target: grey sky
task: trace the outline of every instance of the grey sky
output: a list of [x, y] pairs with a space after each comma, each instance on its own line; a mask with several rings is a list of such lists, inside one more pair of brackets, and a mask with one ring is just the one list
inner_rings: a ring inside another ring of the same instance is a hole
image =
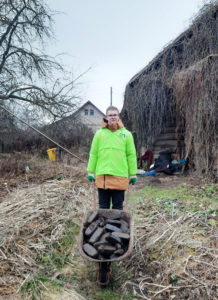
[[113, 105], [117, 105], [120, 110], [122, 108], [125, 88], [126, 84], [134, 75], [148, 64], [168, 43], [174, 39], [188, 27], [191, 19], [196, 14], [206, 1], [202, 0], [46, 0], [52, 10], [57, 10], [65, 13], [56, 16], [54, 25], [56, 41], [51, 44], [48, 51], [53, 55], [60, 53], [67, 53], [61, 59], [67, 67], [74, 72], [75, 76], [92, 66], [91, 70], [81, 79], [82, 84], [80, 87], [81, 95], [85, 101], [90, 100], [104, 112], [106, 108], [110, 103], [110, 86], [113, 86]]

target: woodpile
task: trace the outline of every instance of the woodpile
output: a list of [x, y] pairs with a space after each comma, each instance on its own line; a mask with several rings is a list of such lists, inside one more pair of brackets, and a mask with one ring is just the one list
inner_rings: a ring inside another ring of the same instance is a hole
[[103, 217], [98, 211], [94, 211], [88, 219], [84, 227], [84, 240], [83, 249], [89, 256], [100, 260], [107, 259], [115, 259], [122, 255], [127, 251], [130, 237], [129, 232], [130, 234], [129, 224], [125, 220], [121, 218], [120, 214], [110, 214], [109, 218]]
[[131, 253], [133, 246], [133, 221], [132, 216], [128, 213], [124, 211], [103, 209], [98, 209], [100, 210], [88, 211], [84, 217], [83, 224], [80, 233], [79, 240], [78, 244], [80, 253], [85, 259], [98, 262], [99, 261], [121, 260], [127, 257]]

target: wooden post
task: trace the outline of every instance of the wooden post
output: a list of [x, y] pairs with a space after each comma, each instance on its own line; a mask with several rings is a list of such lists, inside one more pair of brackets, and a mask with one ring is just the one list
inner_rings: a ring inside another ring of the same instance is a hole
[[110, 87], [110, 104], [112, 107], [112, 87]]

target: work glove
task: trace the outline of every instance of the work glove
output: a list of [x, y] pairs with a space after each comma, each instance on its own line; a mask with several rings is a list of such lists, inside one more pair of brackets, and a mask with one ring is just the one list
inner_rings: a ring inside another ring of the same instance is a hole
[[95, 181], [95, 177], [94, 174], [88, 174], [88, 180], [92, 182], [93, 181]]
[[129, 181], [130, 184], [134, 185], [136, 182], [136, 176], [130, 176]]

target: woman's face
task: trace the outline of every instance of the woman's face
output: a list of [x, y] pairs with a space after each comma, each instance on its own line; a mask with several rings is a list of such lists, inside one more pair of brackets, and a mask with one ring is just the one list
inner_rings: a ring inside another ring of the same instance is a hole
[[106, 118], [108, 120], [108, 124], [111, 125], [117, 124], [119, 120], [119, 114], [117, 110], [108, 110]]

